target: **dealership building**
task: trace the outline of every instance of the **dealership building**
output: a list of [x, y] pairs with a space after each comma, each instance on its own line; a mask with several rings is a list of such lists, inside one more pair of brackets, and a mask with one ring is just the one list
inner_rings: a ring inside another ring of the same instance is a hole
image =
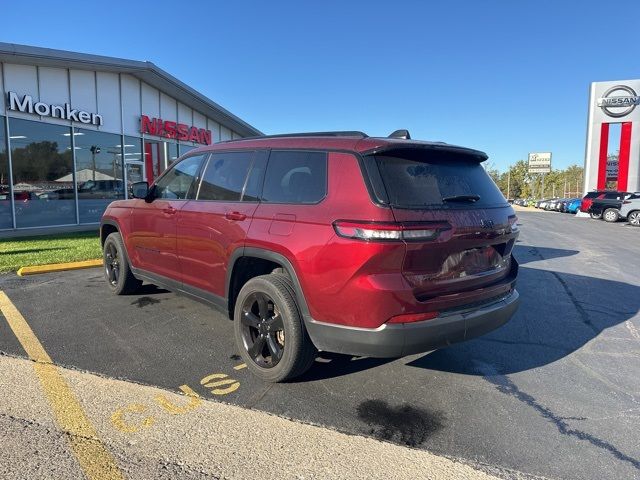
[[261, 132], [152, 63], [4, 43], [0, 43], [0, 92], [4, 100], [0, 103], [0, 237], [18, 233], [87, 227], [98, 223], [105, 208], [112, 200], [128, 197], [128, 184], [142, 180], [152, 181], [177, 157], [196, 147], [221, 141], [257, 135]]

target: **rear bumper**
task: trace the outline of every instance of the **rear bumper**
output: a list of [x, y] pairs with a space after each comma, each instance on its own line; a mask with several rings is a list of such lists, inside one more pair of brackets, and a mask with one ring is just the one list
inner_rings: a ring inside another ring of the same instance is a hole
[[402, 324], [384, 324], [375, 329], [358, 328], [320, 322], [307, 318], [305, 324], [310, 337], [319, 350], [352, 355], [385, 358], [400, 357], [429, 351], [485, 334], [505, 324], [513, 315], [518, 308], [519, 300], [519, 293], [514, 289], [510, 294], [495, 302], [481, 307], [444, 314], [432, 320]]

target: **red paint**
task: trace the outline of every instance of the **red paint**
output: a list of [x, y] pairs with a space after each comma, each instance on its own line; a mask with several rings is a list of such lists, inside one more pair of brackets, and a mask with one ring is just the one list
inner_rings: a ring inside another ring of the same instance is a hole
[[622, 191], [626, 191], [628, 186], [628, 178], [630, 154], [632, 127], [632, 122], [622, 122], [618, 169], [618, 183], [617, 190]]
[[[386, 208], [374, 204], [371, 200], [355, 153], [395, 144], [407, 145], [404, 140], [332, 137], [328, 138], [277, 138], [248, 140], [234, 143], [233, 149], [298, 148], [339, 149], [344, 152], [328, 152], [328, 189], [326, 198], [317, 205], [305, 205], [208, 201], [125, 200], [112, 203], [102, 218], [117, 222], [134, 266], [161, 274], [225, 298], [228, 290], [227, 279], [231, 256], [244, 247], [261, 248], [284, 256], [292, 265], [312, 317], [318, 321], [375, 329], [398, 315], [409, 315], [408, 319], [427, 318], [445, 310], [473, 304], [504, 295], [514, 288], [517, 266], [514, 261], [490, 274], [481, 268], [499, 249], [507, 258], [518, 234], [509, 225], [514, 213], [510, 206], [484, 209], [408, 210]], [[426, 241], [385, 241], [371, 242], [337, 236], [333, 223], [342, 218], [358, 223], [379, 222], [385, 224], [423, 222], [443, 226], [437, 238]], [[218, 144], [200, 148], [200, 152], [224, 151], [229, 145]], [[478, 266], [482, 274], [472, 274]]]
[[165, 121], [159, 118], [150, 119], [147, 115], [141, 115], [140, 132], [146, 134], [185, 141], [190, 141], [205, 145], [211, 145], [212, 141], [212, 135], [211, 131], [184, 124], [179, 124], [172, 121]]
[[600, 149], [599, 150], [598, 175], [597, 180], [597, 189], [601, 190], [606, 188], [606, 181], [607, 160], [609, 137], [609, 124], [603, 123], [601, 126]]

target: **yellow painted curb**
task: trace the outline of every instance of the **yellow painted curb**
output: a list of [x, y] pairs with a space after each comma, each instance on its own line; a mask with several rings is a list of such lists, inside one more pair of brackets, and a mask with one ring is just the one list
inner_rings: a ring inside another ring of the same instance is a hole
[[73, 262], [62, 263], [42, 265], [37, 266], [21, 267], [17, 272], [18, 276], [32, 275], [59, 271], [72, 270], [96, 267], [104, 265], [102, 259], [95, 259], [97, 260], [92, 260]]

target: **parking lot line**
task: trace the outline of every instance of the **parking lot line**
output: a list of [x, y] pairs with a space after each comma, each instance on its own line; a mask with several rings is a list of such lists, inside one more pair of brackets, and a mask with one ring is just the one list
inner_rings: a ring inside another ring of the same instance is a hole
[[36, 374], [51, 406], [57, 424], [67, 434], [73, 452], [86, 476], [90, 479], [100, 479], [115, 480], [124, 478], [115, 460], [99, 438], [97, 433], [70, 387], [62, 376], [22, 315], [4, 292], [0, 290], [0, 310], [6, 319], [13, 332], [33, 363]]

